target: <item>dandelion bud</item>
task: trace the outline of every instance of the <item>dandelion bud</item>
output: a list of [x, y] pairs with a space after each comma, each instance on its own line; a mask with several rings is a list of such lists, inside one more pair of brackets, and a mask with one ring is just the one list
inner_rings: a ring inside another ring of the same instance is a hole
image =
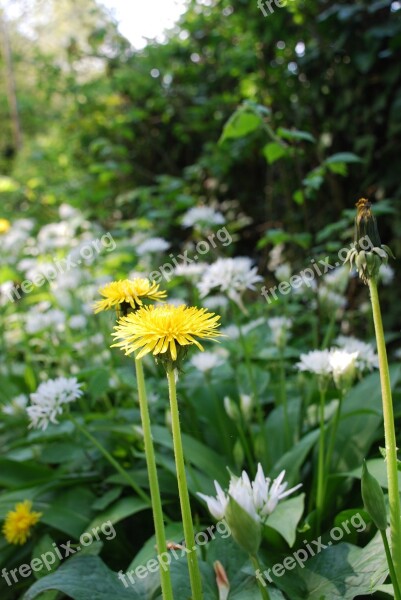
[[371, 203], [366, 199], [362, 198], [356, 203], [357, 211], [357, 215], [355, 221], [355, 242], [354, 246], [348, 253], [345, 262], [350, 262], [351, 268], [354, 262], [359, 276], [366, 285], [370, 279], [377, 280], [380, 268], [383, 264], [387, 264], [389, 256], [395, 258], [389, 247], [381, 243], [376, 221], [371, 209]]

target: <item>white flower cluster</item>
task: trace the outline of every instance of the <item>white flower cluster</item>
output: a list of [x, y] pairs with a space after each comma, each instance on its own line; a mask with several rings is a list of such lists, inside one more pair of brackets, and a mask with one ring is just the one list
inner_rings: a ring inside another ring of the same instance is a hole
[[248, 257], [237, 257], [235, 258], [220, 258], [206, 269], [200, 281], [197, 286], [200, 292], [201, 297], [205, 297], [214, 289], [227, 294], [227, 296], [242, 307], [241, 296], [246, 289], [255, 290], [255, 283], [262, 281], [262, 277], [257, 272], [257, 267], [252, 267], [252, 260]]
[[282, 471], [278, 477], [271, 482], [270, 478], [265, 477], [261, 464], [258, 464], [257, 474], [254, 481], [251, 482], [247, 473], [243, 471], [241, 477], [231, 476], [227, 495], [223, 490], [217, 481], [214, 481], [217, 497], [209, 496], [199, 493], [198, 494], [207, 504], [210, 512], [218, 521], [225, 517], [226, 511], [231, 497], [246, 511], [255, 522], [263, 523], [276, 507], [279, 501], [288, 496], [301, 487], [301, 484], [287, 490], [288, 483], [283, 481], [286, 471]]
[[287, 341], [289, 331], [292, 325], [291, 319], [284, 317], [273, 317], [267, 320], [269, 328], [270, 327], [274, 344], [279, 348], [284, 347]]
[[136, 247], [136, 251], [139, 256], [142, 256], [151, 253], [160, 253], [164, 252], [169, 249], [171, 244], [163, 238], [159, 237], [153, 237], [145, 240]]
[[359, 370], [363, 371], [367, 370], [371, 371], [375, 368], [379, 368], [378, 357], [374, 350], [373, 346], [370, 344], [351, 336], [345, 336], [341, 335], [336, 338], [335, 343], [338, 346], [350, 352], [357, 352], [358, 354], [356, 365]]
[[356, 372], [356, 361], [358, 357], [358, 351], [350, 352], [344, 349], [333, 348], [322, 350], [315, 350], [305, 354], [301, 354], [300, 359], [296, 366], [301, 371], [306, 371], [322, 377], [333, 377], [336, 386], [340, 388], [344, 387], [348, 387]]
[[221, 366], [225, 362], [224, 358], [215, 352], [205, 351], [196, 354], [192, 356], [190, 362], [195, 368], [204, 373], [209, 371], [218, 366]]
[[60, 377], [53, 380], [49, 380], [40, 384], [35, 393], [30, 394], [31, 405], [26, 408], [30, 421], [30, 428], [39, 428], [44, 430], [48, 427], [49, 423], [58, 424], [57, 417], [63, 413], [63, 405], [73, 402], [83, 394], [81, 387], [76, 378], [70, 378]]
[[189, 209], [184, 215], [181, 222], [183, 227], [187, 228], [195, 226], [214, 225], [225, 224], [225, 219], [222, 213], [213, 209], [212, 207], [206, 206], [200, 206], [198, 207], [194, 207]]

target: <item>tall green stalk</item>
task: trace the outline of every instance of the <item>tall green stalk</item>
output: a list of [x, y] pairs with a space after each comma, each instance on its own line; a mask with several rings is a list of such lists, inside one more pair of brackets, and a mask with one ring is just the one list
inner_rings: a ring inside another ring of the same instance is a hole
[[[267, 585], [262, 583], [259, 578], [257, 578], [259, 590], [260, 590], [261, 596], [263, 600], [270, 600], [270, 596], [267, 589]], [[258, 572], [263, 573], [259, 559], [257, 555], [251, 555], [250, 557], [256, 574], [256, 572]]]
[[[145, 383], [142, 360], [136, 358], [135, 362], [137, 381], [139, 402], [141, 417], [147, 466], [151, 497], [153, 516], [156, 538], [158, 556], [167, 550], [162, 506], [159, 487], [156, 462], [151, 429], [151, 425]], [[173, 600], [173, 593], [169, 565], [165, 570], [164, 565], [160, 568], [161, 587], [162, 589], [163, 600]]]
[[390, 515], [391, 543], [391, 550], [395, 573], [396, 573], [399, 587], [401, 587], [401, 511], [398, 478], [397, 461], [397, 452], [391, 387], [387, 356], [376, 278], [371, 277], [368, 282], [370, 293], [377, 346], [378, 352], [383, 410], [388, 488]]
[[167, 376], [169, 389], [172, 432], [178, 484], [181, 510], [183, 523], [185, 542], [188, 553], [187, 557], [190, 581], [193, 599], [191, 600], [203, 600], [201, 577], [196, 550], [194, 531], [186, 476], [179, 415], [179, 411], [176, 391], [175, 370], [171, 366], [167, 368]]
[[79, 431], [95, 446], [106, 459], [127, 482], [130, 485], [140, 498], [150, 505], [151, 501], [150, 497], [143, 491], [129, 474], [114, 458], [95, 437], [91, 434], [87, 428], [83, 425], [70, 413], [69, 417]]
[[325, 388], [320, 384], [319, 420], [320, 428], [318, 455], [317, 489], [316, 494], [316, 509], [317, 517], [316, 522], [318, 533], [320, 530], [321, 522], [324, 505], [325, 488], [326, 484], [325, 471], [325, 422], [324, 418], [325, 400]]

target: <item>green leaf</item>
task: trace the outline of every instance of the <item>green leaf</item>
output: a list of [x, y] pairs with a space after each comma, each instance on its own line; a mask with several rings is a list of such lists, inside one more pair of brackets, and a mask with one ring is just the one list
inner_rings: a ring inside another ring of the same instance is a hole
[[281, 158], [288, 154], [286, 147], [276, 142], [271, 142], [264, 147], [262, 151], [268, 163], [272, 164]]
[[301, 494], [299, 495], [279, 503], [273, 512], [268, 518], [265, 524], [278, 532], [286, 541], [291, 548], [295, 544], [297, 527], [304, 510], [304, 504], [305, 494]]
[[142, 500], [134, 497], [127, 497], [119, 500], [114, 504], [103, 512], [96, 516], [94, 520], [87, 527], [88, 531], [96, 527], [98, 527], [107, 522], [114, 524], [150, 507], [148, 504]]
[[287, 139], [293, 141], [307, 141], [312, 143], [317, 142], [313, 135], [308, 132], [294, 129], [294, 130], [283, 128], [279, 128], [277, 131], [277, 135], [283, 139]]
[[248, 110], [240, 109], [234, 113], [227, 122], [224, 127], [223, 132], [219, 141], [221, 143], [228, 139], [234, 139], [243, 137], [257, 130], [261, 126], [262, 122], [261, 117]]
[[340, 543], [325, 548], [318, 554], [307, 559], [302, 568], [298, 567], [281, 578], [275, 578], [273, 574], [271, 576], [273, 580], [287, 595], [292, 600], [323, 600], [351, 600], [355, 598], [370, 596], [386, 580], [388, 572], [386, 558], [380, 533], [378, 533], [364, 549], [345, 543]]
[[294, 202], [295, 202], [299, 205], [303, 205], [305, 201], [305, 197], [303, 191], [301, 190], [296, 190], [293, 194], [292, 199], [293, 197]]
[[353, 163], [362, 162], [362, 159], [353, 153], [349, 152], [344, 152], [338, 153], [332, 155], [325, 159], [324, 164], [329, 165], [336, 163]]
[[57, 476], [57, 471], [50, 469], [47, 467], [39, 465], [33, 461], [27, 461], [22, 463], [4, 458], [0, 458], [0, 485], [12, 489], [16, 489], [54, 480]]
[[[46, 576], [51, 572], [55, 571], [60, 564], [60, 560], [55, 551], [55, 547], [53, 546], [54, 540], [48, 534], [44, 534], [35, 546], [32, 553], [32, 559], [39, 559], [41, 562], [43, 567], [41, 570], [35, 571], [33, 569], [33, 574], [36, 579], [40, 579]], [[42, 556], [47, 554], [45, 553], [51, 553], [55, 559], [54, 562], [49, 560], [48, 561], [46, 565], [42, 560]], [[49, 565], [49, 568], [47, 568], [47, 564]]]
[[387, 514], [385, 500], [383, 491], [377, 480], [370, 474], [365, 461], [363, 462], [362, 473], [361, 488], [364, 505], [366, 510], [379, 530], [385, 531], [387, 527]]
[[42, 592], [50, 590], [57, 590], [76, 600], [109, 600], [113, 598], [120, 600], [145, 600], [140, 590], [140, 585], [137, 590], [132, 586], [128, 589], [124, 587], [123, 582], [118, 579], [118, 575], [109, 569], [100, 558], [91, 556], [83, 556], [68, 560], [54, 573], [37, 581], [23, 596], [23, 600], [33, 600]]

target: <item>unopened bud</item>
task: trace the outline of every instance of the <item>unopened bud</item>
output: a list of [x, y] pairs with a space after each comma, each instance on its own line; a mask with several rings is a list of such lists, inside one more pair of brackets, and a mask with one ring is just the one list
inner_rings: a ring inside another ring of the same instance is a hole
[[216, 581], [219, 593], [219, 600], [227, 600], [229, 594], [230, 588], [229, 580], [228, 579], [227, 574], [221, 562], [217, 560], [213, 564], [214, 569], [216, 577]]

